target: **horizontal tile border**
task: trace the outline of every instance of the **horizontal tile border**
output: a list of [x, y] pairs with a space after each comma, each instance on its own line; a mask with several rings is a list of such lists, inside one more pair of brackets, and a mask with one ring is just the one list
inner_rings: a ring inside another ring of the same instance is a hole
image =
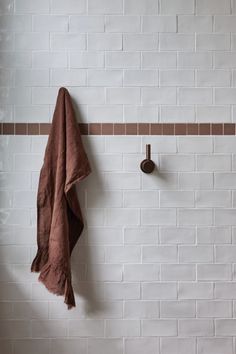
[[[236, 135], [236, 123], [79, 123], [79, 127], [82, 135]], [[0, 123], [0, 135], [48, 135], [51, 127], [51, 123]]]

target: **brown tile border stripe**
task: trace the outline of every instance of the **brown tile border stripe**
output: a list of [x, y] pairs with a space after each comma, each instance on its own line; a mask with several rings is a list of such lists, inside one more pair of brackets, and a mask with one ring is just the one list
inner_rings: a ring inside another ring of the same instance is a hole
[[[202, 135], [236, 135], [236, 123], [79, 123], [79, 127], [82, 135]], [[0, 123], [0, 135], [48, 135], [50, 131], [51, 125], [50, 123], [15, 123]]]

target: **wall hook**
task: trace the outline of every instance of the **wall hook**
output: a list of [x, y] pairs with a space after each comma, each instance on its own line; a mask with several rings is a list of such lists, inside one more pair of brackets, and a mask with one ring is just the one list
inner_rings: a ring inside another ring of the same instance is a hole
[[151, 146], [150, 144], [146, 144], [146, 159], [143, 160], [140, 164], [140, 166], [141, 170], [145, 173], [152, 173], [155, 167], [155, 163], [151, 160]]

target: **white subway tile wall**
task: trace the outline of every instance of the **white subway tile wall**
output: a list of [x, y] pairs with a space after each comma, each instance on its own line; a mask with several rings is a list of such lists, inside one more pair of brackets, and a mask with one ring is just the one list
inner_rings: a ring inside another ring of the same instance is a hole
[[[153, 159], [158, 167], [152, 175], [145, 175], [140, 171], [139, 164], [143, 157], [148, 136], [82, 136], [94, 172], [77, 187], [86, 224], [84, 232], [72, 255], [72, 268], [77, 307], [68, 311], [62, 298], [49, 293], [37, 279], [38, 275], [30, 272], [30, 265], [36, 250], [36, 200], [38, 175], [47, 141], [47, 136], [1, 136], [0, 205], [0, 256], [1, 260], [0, 273], [0, 344], [4, 354], [18, 354], [34, 351], [38, 354], [74, 353], [92, 354], [96, 353], [139, 354], [182, 354], [189, 353], [198, 354], [235, 354], [236, 313], [235, 306], [236, 280], [235, 276], [236, 250], [235, 172], [232, 168], [235, 155], [236, 137], [213, 136], [195, 137], [184, 136], [150, 137], [153, 144]], [[128, 162], [133, 160], [131, 172]]]
[[235, 86], [236, 50], [236, 6], [234, 0], [67, 0], [43, 0], [39, 2], [27, 0], [2, 0], [0, 6], [0, 62], [1, 66], [0, 79], [0, 121], [31, 122], [39, 121], [50, 122], [55, 100], [55, 94], [59, 86], [65, 86], [71, 89], [74, 99], [82, 98], [77, 102], [83, 105], [77, 120], [88, 122], [148, 122], [207, 122], [235, 122], [236, 91]]
[[[94, 172], [77, 188], [86, 226], [72, 256], [72, 268], [77, 307], [68, 311], [62, 298], [49, 293], [37, 279], [38, 275], [30, 272], [30, 265], [36, 251], [36, 201], [39, 173], [47, 140], [46, 136], [0, 136], [0, 354], [7, 354], [174, 354], [235, 354], [236, 347], [236, 138], [219, 136], [82, 136]], [[232, 0], [66, 0], [0, 0], [0, 122], [50, 122], [59, 86], [66, 86], [72, 94], [79, 122], [161, 122], [165, 123], [196, 122], [236, 122], [236, 2]], [[146, 143], [152, 143], [152, 158], [158, 167], [152, 175], [144, 175], [138, 166], [144, 157]]]

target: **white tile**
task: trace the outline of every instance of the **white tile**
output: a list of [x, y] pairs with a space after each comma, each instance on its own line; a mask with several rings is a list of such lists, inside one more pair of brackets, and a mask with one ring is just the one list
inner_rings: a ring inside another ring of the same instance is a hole
[[124, 32], [135, 32], [139, 32], [141, 27], [141, 22], [139, 16], [116, 16], [112, 15], [114, 16], [107, 16], [105, 22], [105, 31], [108, 32]]
[[234, 225], [235, 223], [235, 209], [230, 209], [226, 208], [222, 209], [218, 208], [220, 209], [216, 209], [215, 216], [215, 225], [226, 225], [226, 226], [230, 225]]
[[122, 265], [120, 264], [90, 264], [88, 265], [87, 276], [88, 280], [92, 281], [121, 281], [122, 279]]
[[176, 212], [173, 208], [169, 208], [161, 209], [151, 208], [153, 209], [142, 209], [141, 212], [141, 221], [142, 225], [175, 225], [176, 223]]
[[124, 86], [154, 86], [158, 81], [158, 75], [157, 71], [147, 70], [141, 70], [143, 71], [135, 70], [127, 70], [125, 71], [124, 72]]
[[83, 320], [69, 320], [68, 327], [69, 325], [69, 336], [74, 337], [83, 336], [87, 337], [102, 336], [104, 335], [104, 322], [103, 320], [85, 319]]
[[166, 14], [193, 14], [194, 12], [194, 1], [192, 0], [175, 0], [177, 1], [169, 0], [161, 0], [160, 5], [161, 13]]
[[[111, 173], [106, 173], [105, 178], [106, 188], [109, 190], [114, 190], [139, 189], [140, 187], [140, 175], [136, 173], [117, 172]], [[134, 208], [137, 205], [133, 205]]]
[[160, 73], [160, 85], [163, 86], [185, 86], [183, 87], [189, 86], [193, 86], [194, 84], [194, 71], [186, 70], [161, 70]]
[[126, 51], [138, 51], [138, 50], [142, 51], [149, 50], [153, 50], [157, 49], [158, 42], [158, 38], [157, 35], [153, 34], [146, 34], [140, 33], [142, 34], [137, 33], [139, 34], [124, 34], [123, 37], [123, 49]]
[[213, 103], [212, 102], [212, 90], [209, 88], [180, 88], [179, 93], [179, 102], [184, 105], [187, 104], [205, 104], [205, 105]]
[[27, 87], [22, 90], [19, 88], [0, 88], [0, 99], [3, 104], [11, 104], [9, 105], [16, 104], [30, 104], [31, 99], [30, 95], [31, 96], [30, 88]]
[[88, 354], [92, 354], [95, 352], [98, 354], [109, 354], [112, 350], [113, 354], [122, 354], [123, 352], [123, 342], [121, 338], [104, 338], [106, 339], [100, 338], [89, 338], [88, 343]]
[[139, 137], [133, 137], [115, 136], [113, 137], [106, 137], [105, 141], [106, 147], [106, 151], [110, 153], [123, 153], [121, 152], [128, 153], [133, 153], [140, 152], [141, 150], [141, 138]]
[[139, 15], [148, 14], [153, 14], [157, 13], [158, 7], [158, 5], [156, 1], [154, 0], [125, 0], [124, 3], [124, 13], [127, 14], [141, 14]]
[[222, 351], [223, 350], [225, 354], [233, 354], [233, 346], [232, 339], [230, 338], [198, 338], [198, 345], [199, 351], [203, 354], [207, 354], [211, 352], [213, 352], [216, 354], [220, 354]]
[[216, 15], [215, 18], [215, 31], [220, 33], [231, 32], [235, 32], [236, 27], [235, 26], [235, 16], [231, 15], [232, 16], [220, 15]]
[[50, 78], [51, 86], [57, 86], [61, 85], [66, 86], [85, 86], [87, 81], [87, 75], [85, 70], [83, 69], [69, 69], [71, 70], [63, 69], [52, 69], [50, 74]]
[[206, 16], [186, 15], [179, 15], [178, 18], [178, 30], [179, 32], [188, 33], [192, 32], [195, 33], [195, 32], [200, 33], [202, 32], [207, 33], [211, 32], [213, 27], [212, 18], [211, 16]]
[[88, 12], [92, 14], [96, 13], [101, 14], [118, 14], [122, 13], [123, 9], [123, 4], [122, 0], [88, 0]]
[[142, 249], [142, 262], [145, 263], [156, 263], [154, 262], [161, 263], [172, 263], [177, 262], [177, 247], [175, 246], [156, 246], [150, 245], [152, 246], [143, 246]]
[[194, 196], [193, 192], [187, 191], [161, 191], [160, 194], [160, 206], [163, 207], [193, 207], [194, 205]]
[[137, 263], [141, 261], [141, 246], [127, 245], [125, 246], [110, 246], [106, 247], [105, 252], [105, 258], [107, 263]]
[[16, 56], [16, 52], [8, 51], [5, 52], [1, 52], [0, 57], [1, 62], [1, 66], [4, 68], [29, 68], [31, 65], [31, 61], [32, 61], [30, 52], [17, 52], [17, 54]]
[[139, 283], [131, 282], [127, 282], [117, 283], [113, 282], [109, 283], [107, 281], [104, 285], [105, 297], [105, 299], [111, 300], [121, 300], [125, 299], [129, 300], [134, 299], [140, 299], [140, 285]]
[[175, 320], [169, 320], [161, 319], [159, 320], [143, 320], [142, 323], [142, 333], [144, 337], [147, 336], [176, 336], [177, 334], [177, 321]]
[[201, 264], [197, 265], [197, 276], [198, 280], [212, 280], [210, 281], [219, 280], [217, 281], [224, 280], [231, 280], [232, 277], [231, 272], [231, 266], [228, 264]]
[[40, 14], [36, 15], [33, 15], [32, 19], [33, 25], [33, 30], [36, 31], [44, 32], [53, 31], [59, 31], [66, 32], [68, 29], [68, 24], [69, 20], [67, 16], [59, 15], [49, 15]]
[[201, 70], [197, 71], [197, 86], [202, 86], [200, 87], [207, 86], [218, 86], [216, 87], [223, 86], [230, 86], [231, 77], [230, 76], [230, 72], [225, 70]]
[[29, 33], [25, 32], [27, 33], [17, 33], [15, 36], [16, 46], [16, 50], [22, 51], [27, 50], [48, 50], [49, 48], [49, 34], [47, 33], [39, 33], [41, 32], [35, 33]]
[[229, 34], [197, 34], [196, 39], [196, 49], [200, 51], [209, 50], [229, 50], [230, 48], [230, 38]]
[[209, 263], [213, 262], [213, 247], [204, 245], [202, 246], [192, 246], [180, 245], [179, 248], [179, 261], [182, 263], [202, 263], [209, 262]]
[[230, 207], [231, 205], [231, 193], [227, 191], [207, 191], [201, 190], [203, 191], [197, 191], [196, 193], [196, 197], [195, 202], [197, 207]]
[[161, 227], [159, 231], [160, 237], [160, 242], [163, 244], [190, 244], [195, 243], [195, 232], [194, 228], [189, 227], [185, 228], [181, 227]]
[[32, 57], [32, 62], [33, 68], [52, 68], [50, 67], [57, 68], [65, 68], [67, 65], [67, 57], [66, 53], [56, 52], [51, 52], [41, 51], [43, 52], [37, 51], [39, 52], [33, 52]]
[[161, 341], [161, 352], [164, 354], [182, 354], [180, 353], [186, 352], [190, 354], [195, 354], [196, 352], [196, 343], [194, 338], [162, 338]]
[[89, 227], [87, 231], [87, 239], [88, 243], [105, 244], [121, 244], [122, 242], [122, 231], [120, 228], [100, 227]]
[[69, 31], [74, 32], [86, 33], [93, 32], [103, 32], [104, 30], [104, 20], [103, 16], [84, 16], [72, 15], [71, 17], [70, 15], [69, 26]]
[[158, 231], [157, 227], [128, 227], [124, 229], [124, 243], [127, 244], [156, 244], [157, 242], [158, 235]]
[[215, 326], [216, 336], [234, 336], [236, 331], [236, 323], [234, 319], [217, 319], [215, 322], [216, 328]]
[[212, 336], [213, 334], [213, 321], [209, 320], [193, 319], [183, 319], [179, 320], [179, 334], [182, 336], [190, 336], [188, 337], [195, 336]]
[[123, 76], [123, 72], [120, 70], [88, 70], [88, 86], [115, 86], [117, 87], [122, 86]]
[[142, 103], [147, 104], [175, 104], [176, 102], [176, 89], [171, 87], [164, 87], [160, 88], [143, 88], [141, 93], [142, 97]]
[[234, 299], [235, 297], [236, 283], [234, 282], [216, 282], [215, 287], [215, 294], [217, 299]]
[[232, 305], [231, 301], [223, 301], [215, 300], [217, 301], [212, 301], [200, 300], [202, 301], [197, 301], [197, 316], [200, 317], [231, 317], [232, 315]]
[[161, 122], [170, 123], [174, 123], [174, 122], [178, 123], [183, 122], [183, 123], [190, 122], [194, 122], [195, 118], [195, 112], [194, 107], [188, 106], [168, 106], [162, 105], [160, 108], [160, 120]]
[[195, 313], [196, 311], [195, 306], [195, 302], [192, 300], [187, 300], [189, 301], [183, 300], [179, 301], [174, 301], [170, 300], [172, 301], [161, 301], [160, 316], [164, 318], [177, 318], [186, 317], [188, 318], [195, 317]]
[[88, 122], [100, 122], [98, 121], [105, 123], [105, 122], [109, 123], [111, 121], [111, 117], [113, 118], [113, 122], [123, 122], [123, 109], [122, 105], [89, 105], [88, 108], [88, 114], [87, 112], [88, 118]]
[[176, 16], [152, 16], [148, 15], [150, 16], [143, 16], [142, 29], [143, 32], [176, 32], [176, 24], [177, 26]]
[[151, 283], [146, 282], [142, 284], [142, 298], [149, 300], [153, 300], [164, 299], [162, 300], [171, 299], [176, 299], [177, 297], [177, 283], [173, 282], [152, 282], [154, 281], [150, 282]]
[[85, 50], [86, 48], [86, 38], [85, 34], [77, 34], [71, 33], [67, 34], [56, 33], [52, 33], [50, 37], [50, 41], [51, 49], [55, 51], [60, 50]]
[[168, 68], [168, 69], [176, 67], [177, 63], [176, 53], [174, 52], [158, 52], [153, 51], [149, 52], [143, 52], [142, 55], [142, 64], [144, 68]]
[[127, 122], [146, 122], [146, 118], [148, 115], [149, 119], [149, 122], [156, 122], [158, 118], [158, 110], [156, 106], [154, 105], [124, 105], [124, 121]]
[[94, 50], [121, 50], [122, 48], [122, 38], [121, 34], [99, 33], [95, 33], [97, 34], [89, 34], [88, 37], [88, 49], [93, 51]]
[[194, 156], [189, 154], [190, 155], [182, 155], [178, 154], [180, 155], [162, 155], [160, 161], [160, 169], [163, 171], [176, 171], [180, 172], [185, 171], [193, 171], [194, 169]]
[[208, 137], [193, 137], [195, 136], [187, 137], [181, 137], [181, 135], [178, 139], [178, 151], [182, 153], [211, 153], [213, 150], [213, 142], [212, 138]]
[[233, 52], [226, 52], [222, 53], [218, 52], [219, 53], [215, 53], [215, 66], [217, 69], [220, 68], [230, 68], [235, 67], [235, 53]]
[[215, 154], [216, 155], [198, 155], [197, 158], [197, 170], [200, 171], [226, 171], [231, 169], [231, 159], [230, 155], [226, 155], [220, 154], [219, 155]]
[[31, 352], [33, 351], [36, 354], [49, 354], [50, 352], [50, 340], [48, 339], [34, 339], [30, 338], [32, 339], [18, 339], [14, 341], [13, 349], [13, 353], [16, 354], [20, 354], [24, 353]]
[[158, 198], [158, 194], [152, 191], [124, 191], [124, 206], [127, 207], [158, 207], [159, 203]]
[[69, 67], [72, 68], [100, 68], [104, 67], [104, 53], [102, 52], [96, 52], [91, 51], [85, 52], [74, 52], [74, 51], [69, 53]]
[[212, 211], [213, 210], [207, 209], [195, 209], [191, 208], [187, 209], [184, 208], [179, 210], [178, 220], [180, 225], [212, 225], [213, 218]]
[[151, 354], [155, 353], [159, 354], [159, 344], [157, 339], [156, 338], [152, 338], [148, 337], [146, 338], [127, 338], [125, 341], [125, 354], [131, 354], [135, 353], [137, 354], [141, 354], [144, 352], [147, 354]]
[[89, 208], [108, 207], [122, 207], [122, 191], [109, 191], [94, 190], [90, 191], [87, 191], [87, 205]]
[[111, 68], [126, 68], [124, 69], [131, 68], [139, 68], [141, 62], [139, 53], [133, 51], [127, 52], [128, 51], [122, 52], [110, 51], [106, 53], [106, 67]]
[[231, 111], [229, 106], [220, 106], [216, 105], [218, 106], [198, 106], [196, 111], [196, 115], [197, 121], [202, 122], [206, 122], [210, 121], [214, 123], [215, 122], [231, 122]]
[[167, 34], [161, 33], [160, 36], [160, 50], [179, 50], [184, 51], [193, 50], [195, 45], [194, 40], [194, 35], [190, 34], [178, 34], [180, 33], [174, 34]]
[[197, 0], [196, 7], [197, 14], [229, 14], [230, 12], [230, 1], [228, 0], [205, 0], [207, 1], [201, 0]]
[[213, 283], [201, 282], [197, 281], [199, 282], [181, 282], [179, 285], [179, 290], [178, 294], [180, 299], [213, 299]]
[[143, 281], [158, 280], [159, 278], [159, 265], [153, 264], [125, 264], [124, 267], [124, 280], [127, 281]]
[[5, 321], [1, 320], [0, 322], [1, 334], [1, 338], [16, 339], [20, 339], [29, 338], [30, 336], [30, 325], [29, 321], [21, 320], [11, 320]]
[[141, 300], [143, 301], [125, 301], [124, 304], [124, 317], [127, 318], [155, 318], [159, 317], [159, 302], [157, 301], [145, 301]]
[[212, 53], [208, 52], [202, 52], [204, 53], [196, 52], [180, 52], [178, 56], [178, 66], [181, 68], [211, 68], [212, 66]]
[[53, 339], [51, 342], [51, 354], [62, 354], [66, 352], [68, 352], [71, 354], [75, 354], [79, 351], [77, 350], [84, 352], [86, 351], [86, 339], [82, 338], [76, 339], [66, 339], [62, 338], [64, 339]]
[[52, 0], [51, 5], [51, 11], [52, 15], [54, 13], [58, 14], [59, 13], [65, 14], [66, 13], [84, 13], [86, 10], [86, 1], [84, 0], [70, 0], [65, 3], [63, 0]]
[[185, 264], [187, 265], [181, 264], [162, 264], [161, 267], [161, 280], [168, 281], [176, 281], [180, 280], [184, 281], [187, 280], [192, 281], [190, 280], [195, 280], [196, 276], [195, 265]]
[[33, 3], [32, 1], [28, 0], [16, 0], [15, 7], [16, 14], [17, 13], [49, 13], [49, 0], [43, 0], [39, 3]]
[[204, 228], [206, 227], [198, 227], [197, 230], [197, 243], [202, 244], [200, 243], [212, 244], [210, 243], [217, 244], [231, 243], [231, 232], [229, 227], [210, 227]]
[[139, 336], [140, 334], [140, 321], [138, 320], [106, 320], [106, 325], [105, 336], [108, 337], [132, 337]]
[[107, 88], [106, 93], [106, 103], [109, 104], [136, 104], [140, 103], [140, 90], [139, 88], [135, 88], [131, 87], [133, 88]]

